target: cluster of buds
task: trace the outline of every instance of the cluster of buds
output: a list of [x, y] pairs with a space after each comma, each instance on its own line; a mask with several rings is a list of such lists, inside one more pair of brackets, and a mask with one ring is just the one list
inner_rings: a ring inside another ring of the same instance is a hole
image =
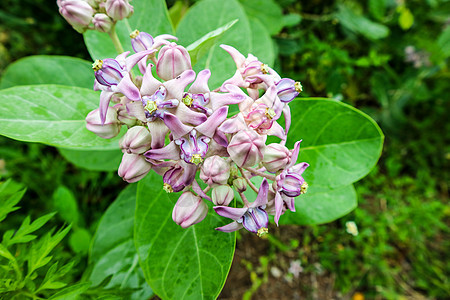
[[133, 13], [133, 6], [129, 5], [129, 0], [57, 0], [57, 4], [59, 8], [59, 12], [74, 29], [79, 32], [82, 33], [89, 29], [109, 33], [114, 24], [118, 21], [130, 17]]
[[[163, 177], [163, 189], [168, 193], [181, 193], [173, 211], [173, 220], [184, 229], [203, 220], [208, 212], [207, 202], [211, 201], [217, 214], [232, 219], [232, 223], [215, 229], [226, 232], [234, 231], [243, 227], [260, 236], [268, 232], [268, 215], [272, 214], [277, 225], [281, 215], [287, 210], [295, 211], [295, 197], [305, 193], [308, 186], [301, 175], [309, 165], [305, 162], [297, 163], [300, 141], [296, 142], [292, 150], [285, 146], [291, 120], [289, 104], [301, 91], [301, 84], [289, 78], [282, 78], [274, 71], [251, 54], [246, 58], [233, 47], [222, 45], [223, 49], [229, 53], [236, 64], [237, 72], [217, 88], [212, 91], [207, 83], [212, 73], [207, 69], [194, 73], [188, 51], [183, 47], [167, 40], [176, 38], [165, 34], [155, 38], [147, 33], [135, 31], [130, 35], [135, 55], [125, 52], [114, 59], [110, 58], [95, 61], [93, 68], [95, 72], [95, 90], [101, 90], [100, 107], [87, 115], [87, 128], [103, 138], [110, 138], [118, 134], [122, 126], [129, 128], [119, 143], [124, 154], [118, 172], [126, 182], [136, 182], [152, 170]], [[266, 145], [268, 135], [277, 137], [280, 141]], [[254, 190], [255, 200], [247, 198], [250, 189]], [[236, 194], [238, 207], [230, 207]], [[238, 110], [232, 114], [228, 111], [232, 104]], [[133, 68], [136, 64], [141, 74], [137, 75]], [[284, 118], [283, 125], [279, 123], [280, 116]]]

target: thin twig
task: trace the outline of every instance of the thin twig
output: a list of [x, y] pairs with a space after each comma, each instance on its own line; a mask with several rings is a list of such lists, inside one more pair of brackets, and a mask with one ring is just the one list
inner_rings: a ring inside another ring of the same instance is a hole
[[252, 189], [257, 193], [259, 192], [257, 188], [247, 177], [244, 173], [243, 169], [240, 167], [237, 168], [241, 171], [242, 176], [247, 182]]
[[264, 177], [270, 180], [275, 181], [276, 179], [277, 178], [273, 175], [268, 174], [264, 172], [259, 171], [255, 169], [249, 167], [245, 168], [243, 168], [250, 172], [257, 175]]

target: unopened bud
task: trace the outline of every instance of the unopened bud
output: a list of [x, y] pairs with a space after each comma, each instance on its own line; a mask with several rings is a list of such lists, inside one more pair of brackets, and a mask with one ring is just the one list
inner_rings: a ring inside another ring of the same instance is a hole
[[263, 159], [265, 148], [265, 138], [259, 135], [255, 132], [251, 130], [241, 131], [234, 135], [229, 144], [227, 150], [230, 156], [235, 163], [240, 167], [249, 167], [253, 166], [258, 163]]
[[212, 191], [211, 197], [212, 201], [215, 205], [222, 206], [228, 206], [230, 202], [234, 199], [234, 192], [232, 188], [230, 186], [226, 185], [221, 185], [213, 188]]
[[95, 14], [93, 19], [92, 22], [96, 31], [108, 33], [110, 31], [113, 24], [113, 20], [107, 16], [108, 15], [101, 13], [97, 13], [99, 14]]
[[247, 187], [247, 182], [244, 178], [240, 177], [233, 181], [233, 184], [234, 188], [239, 192], [237, 193], [241, 193], [245, 191], [246, 191]]
[[149, 131], [146, 127], [142, 126], [135, 126], [130, 128], [120, 141], [120, 147], [124, 153], [131, 153], [140, 154], [145, 152], [150, 149], [151, 143], [151, 135]]
[[59, 12], [74, 29], [79, 32], [82, 33], [86, 31], [93, 18], [94, 11], [92, 7], [86, 2], [82, 0], [58, 0], [57, 4], [59, 8]]
[[145, 32], [139, 32], [138, 30], [134, 30], [130, 35], [132, 47], [135, 52], [138, 53], [138, 52], [152, 49], [152, 47], [154, 43], [153, 37], [149, 34]]
[[141, 179], [151, 170], [152, 165], [146, 161], [143, 155], [124, 153], [121, 163], [118, 170], [118, 175], [126, 181], [130, 183], [139, 181]]
[[297, 97], [302, 90], [302, 87], [300, 83], [288, 78], [283, 78], [276, 84], [277, 92], [278, 96], [281, 101], [286, 103], [291, 101], [296, 97]]
[[221, 157], [216, 155], [206, 158], [201, 168], [200, 177], [206, 184], [211, 185], [221, 185], [226, 184], [228, 179], [230, 175], [230, 167], [226, 160]]
[[172, 215], [172, 220], [183, 228], [189, 227], [203, 220], [207, 214], [208, 207], [201, 197], [197, 196], [191, 192], [184, 192], [179, 198], [173, 210]]
[[178, 45], [175, 43], [171, 43], [163, 47], [162, 47], [158, 55], [158, 60], [156, 66], [156, 72], [160, 78], [167, 81], [173, 79], [179, 75], [186, 70], [192, 69], [191, 64], [191, 60], [188, 51], [182, 46]]
[[268, 145], [267, 144], [262, 163], [266, 170], [270, 172], [276, 172], [286, 167], [290, 160], [290, 152], [288, 148], [280, 144], [273, 143]]
[[88, 114], [86, 118], [86, 128], [90, 131], [103, 138], [109, 139], [117, 136], [120, 131], [121, 125], [117, 117], [117, 110], [112, 107], [108, 107], [104, 124], [102, 126], [101, 116], [100, 118], [99, 109], [95, 109]]
[[115, 21], [121, 20], [125, 18], [127, 18], [131, 16], [133, 12], [133, 7], [129, 4], [128, 0], [107, 0], [105, 4], [106, 11], [109, 17], [110, 17]]
[[120, 103], [114, 106], [114, 108], [116, 108], [118, 112], [118, 120], [122, 123], [126, 125], [130, 128], [134, 126], [137, 122], [137, 118], [128, 114], [128, 112], [127, 108], [125, 104]]

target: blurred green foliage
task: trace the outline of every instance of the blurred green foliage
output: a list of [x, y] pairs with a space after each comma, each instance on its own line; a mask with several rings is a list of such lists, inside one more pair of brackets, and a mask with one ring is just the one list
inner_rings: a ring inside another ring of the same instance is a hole
[[[420, 294], [442, 299], [450, 297], [448, 281], [450, 266], [446, 258], [449, 248], [448, 170], [450, 157], [448, 112], [449, 108], [450, 0], [374, 0], [254, 1], [241, 0], [247, 14], [263, 20], [272, 36], [278, 55], [276, 62], [281, 75], [302, 81], [305, 96], [328, 96], [340, 101], [347, 101], [368, 113], [378, 121], [386, 135], [386, 147], [379, 167], [357, 186], [360, 205], [353, 213], [329, 225], [307, 227], [296, 248], [306, 272], [315, 272], [316, 266], [310, 265], [305, 250], [316, 252], [321, 266], [336, 275], [336, 287], [343, 295], [361, 290], [369, 299], [379, 295], [388, 299], [396, 299], [403, 295], [416, 298]], [[73, 223], [69, 240], [64, 240], [54, 255], [63, 262], [76, 255], [77, 262], [66, 279], [74, 283], [82, 279], [87, 263], [87, 246], [78, 242], [90, 239], [103, 212], [125, 185], [114, 172], [96, 172], [79, 169], [71, 165], [53, 148], [41, 145], [22, 143], [0, 137], [0, 181], [12, 178], [28, 188], [20, 210], [12, 213], [0, 225], [1, 233], [19, 227], [28, 214], [33, 220], [52, 211], [60, 212], [48, 222], [59, 228], [65, 222]], [[89, 59], [83, 40], [57, 13], [56, 1], [38, 0], [3, 0], [0, 4], [0, 75], [6, 65], [24, 56], [36, 54], [62, 54]], [[172, 18], [178, 23], [189, 5], [197, 1], [168, 1]], [[344, 231], [346, 221], [355, 221], [360, 233], [354, 237]], [[274, 247], [282, 252], [284, 246], [273, 239]], [[46, 276], [38, 273], [41, 283]]]

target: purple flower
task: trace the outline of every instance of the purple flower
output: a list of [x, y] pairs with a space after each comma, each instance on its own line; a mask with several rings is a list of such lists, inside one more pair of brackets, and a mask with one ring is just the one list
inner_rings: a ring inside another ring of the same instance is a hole
[[194, 128], [189, 134], [188, 138], [182, 137], [174, 141], [175, 143], [180, 146], [181, 152], [181, 157], [185, 162], [198, 165], [202, 162], [205, 156], [208, 149], [208, 144], [211, 140], [208, 136], [203, 136], [197, 137], [197, 132]]
[[142, 96], [142, 103], [144, 107], [146, 117], [148, 121], [153, 121], [157, 118], [164, 119], [164, 115], [167, 109], [178, 107], [179, 101], [175, 99], [170, 99], [166, 100], [166, 96], [167, 94], [166, 90], [164, 86], [160, 86], [158, 90], [151, 96]]
[[163, 178], [164, 185], [163, 187], [165, 191], [169, 193], [182, 191], [187, 186], [191, 185], [194, 180], [197, 169], [195, 165], [185, 163], [185, 162], [181, 160], [175, 164], [171, 167], [164, 173]]
[[248, 206], [241, 208], [236, 208], [225, 206], [215, 206], [214, 210], [220, 215], [231, 219], [235, 222], [215, 229], [224, 232], [230, 232], [238, 230], [244, 227], [249, 231], [255, 233], [260, 237], [268, 232], [268, 215], [265, 209], [267, 203], [267, 199], [269, 187], [268, 181], [264, 178], [260, 187], [256, 200]]
[[283, 212], [287, 209], [295, 212], [295, 207], [294, 198], [302, 194], [306, 193], [307, 185], [305, 181], [301, 175], [309, 165], [309, 164], [305, 162], [294, 165], [297, 160], [301, 141], [297, 141], [291, 154], [291, 161], [281, 173], [276, 178], [276, 192], [274, 201], [275, 203], [275, 221], [278, 225], [279, 218]]
[[302, 92], [302, 86], [300, 82], [296, 82], [293, 80], [288, 78], [284, 78], [282, 79], [276, 83], [277, 93], [278, 96], [282, 102], [286, 103], [291, 101], [296, 97], [297, 97], [300, 92]]

